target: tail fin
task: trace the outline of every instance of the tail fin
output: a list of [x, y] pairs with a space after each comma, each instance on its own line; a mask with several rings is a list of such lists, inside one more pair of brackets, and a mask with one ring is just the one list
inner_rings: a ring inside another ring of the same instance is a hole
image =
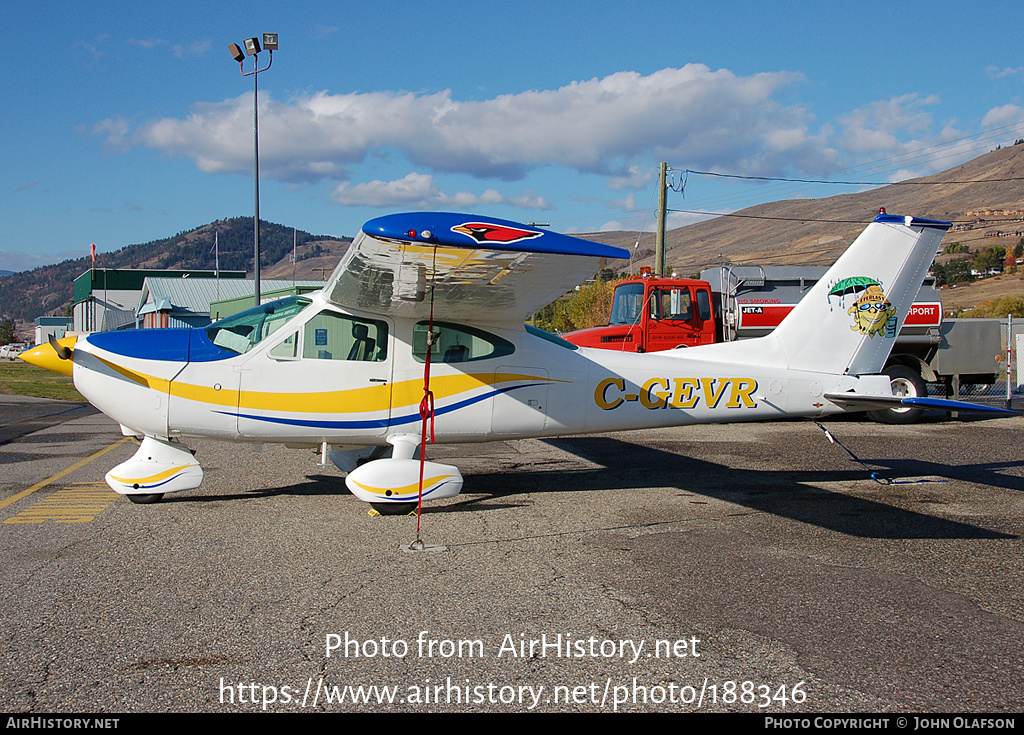
[[764, 339], [773, 341], [790, 369], [849, 375], [880, 373], [883, 368], [900, 329], [945, 234], [952, 223], [880, 214], [863, 232], [774, 331]]

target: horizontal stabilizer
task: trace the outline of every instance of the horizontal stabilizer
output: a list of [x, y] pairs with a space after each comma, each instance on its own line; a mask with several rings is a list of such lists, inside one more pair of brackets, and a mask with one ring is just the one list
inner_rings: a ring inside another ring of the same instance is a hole
[[865, 410], [873, 410], [903, 407], [913, 407], [928, 408], [947, 411], [974, 412], [984, 412], [1009, 416], [1020, 415], [1018, 411], [960, 401], [922, 397], [903, 397], [870, 395], [850, 393], [827, 393], [823, 396], [828, 400], [844, 409], [854, 411]]

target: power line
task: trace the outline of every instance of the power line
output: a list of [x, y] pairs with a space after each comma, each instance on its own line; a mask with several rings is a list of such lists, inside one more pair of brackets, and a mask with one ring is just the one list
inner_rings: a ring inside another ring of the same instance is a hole
[[[764, 220], [798, 222], [810, 222], [836, 224], [865, 224], [863, 219], [850, 220], [844, 219], [822, 219], [810, 217], [791, 217], [745, 214], [733, 212], [712, 212], [705, 210], [691, 210], [668, 208], [667, 212], [673, 212], [705, 216], [709, 218], [724, 217]], [[1021, 220], [1014, 218], [1004, 218], [1002, 219], [985, 219], [986, 225], [1007, 222], [1016, 222]], [[950, 220], [954, 223], [968, 223], [974, 221], [974, 218], [965, 220]]]
[[731, 217], [749, 219], [785, 221], [810, 222], [844, 224], [865, 224], [863, 219], [852, 220], [838, 219], [821, 219], [806, 217], [788, 217], [731, 213], [723, 213], [693, 210], [675, 209], [670, 208], [666, 211], [673, 212], [700, 215], [711, 217]]
[[686, 174], [759, 181], [770, 181], [795, 183], [845, 185], [862, 186], [937, 186], [955, 184], [995, 183], [1000, 182], [1024, 181], [1024, 177], [1012, 177], [983, 179], [932, 181], [911, 180], [896, 182], [850, 181], [757, 176], [731, 174], [685, 169]]

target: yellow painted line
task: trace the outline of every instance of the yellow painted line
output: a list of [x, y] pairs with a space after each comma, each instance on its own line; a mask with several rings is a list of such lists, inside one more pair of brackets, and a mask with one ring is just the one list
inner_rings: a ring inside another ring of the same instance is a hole
[[51, 520], [57, 523], [75, 523], [90, 522], [121, 496], [111, 490], [104, 484], [103, 489], [93, 486], [76, 486], [66, 487], [56, 491], [52, 495], [25, 509], [2, 523], [19, 524], [36, 524]]
[[0, 510], [16, 502], [62, 478], [74, 471], [88, 464], [114, 449], [130, 441], [130, 437], [126, 437], [111, 445], [98, 451], [50, 477], [37, 483], [30, 487], [0, 502]]

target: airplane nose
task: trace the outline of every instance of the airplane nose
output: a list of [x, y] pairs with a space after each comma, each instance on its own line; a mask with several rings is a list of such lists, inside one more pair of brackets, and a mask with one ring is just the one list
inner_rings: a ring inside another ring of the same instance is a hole
[[[23, 352], [19, 355], [20, 359], [32, 364], [54, 372], [71, 376], [73, 372], [73, 363], [71, 358], [61, 358], [50, 343], [43, 343]], [[77, 341], [77, 336], [62, 338], [56, 341], [59, 346], [72, 352]]]

